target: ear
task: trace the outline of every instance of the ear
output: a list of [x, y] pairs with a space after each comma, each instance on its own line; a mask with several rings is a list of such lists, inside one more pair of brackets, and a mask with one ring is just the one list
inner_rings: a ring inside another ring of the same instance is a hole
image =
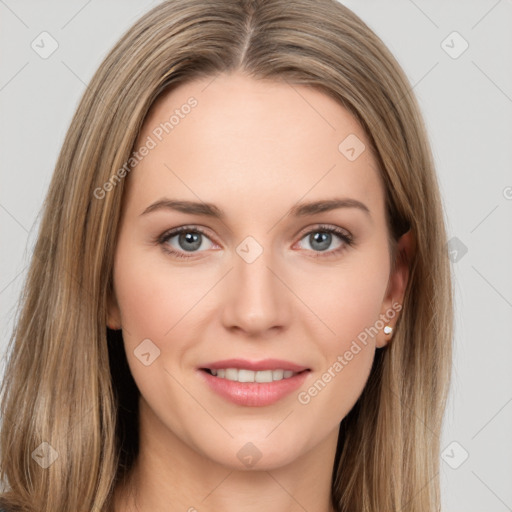
[[[405, 292], [409, 278], [410, 264], [415, 253], [416, 249], [416, 241], [413, 233], [411, 229], [401, 236], [397, 242], [396, 253], [395, 266], [390, 275], [386, 294], [382, 306], [381, 314], [380, 318], [384, 320], [384, 326], [391, 326], [394, 331], [399, 316], [399, 312], [402, 308]], [[381, 348], [387, 345], [393, 336], [393, 332], [388, 334], [384, 333], [384, 329], [380, 329], [376, 337], [376, 347]]]
[[107, 299], [107, 327], [112, 330], [118, 330], [122, 328], [120, 311], [114, 291], [109, 291]]

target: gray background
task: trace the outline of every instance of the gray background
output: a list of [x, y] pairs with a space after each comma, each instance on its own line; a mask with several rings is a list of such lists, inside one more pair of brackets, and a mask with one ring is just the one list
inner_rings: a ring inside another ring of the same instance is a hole
[[[441, 469], [444, 512], [512, 512], [512, 386], [512, 196], [512, 0], [449, 1], [401, 0], [351, 0], [342, 2], [359, 14], [390, 48], [408, 74], [424, 114], [433, 147], [446, 212], [455, 282], [456, 316], [455, 356], [451, 394], [441, 439], [443, 450]], [[2, 155], [0, 162], [0, 226], [1, 230], [0, 277], [0, 345], [3, 373], [6, 344], [12, 329], [15, 306], [26, 272], [37, 228], [39, 213], [68, 124], [88, 81], [112, 45], [138, 17], [159, 2], [79, 0], [48, 2], [0, 0], [0, 32], [2, 56], [0, 63], [0, 136]], [[59, 43], [56, 51], [44, 60], [30, 45], [45, 30]], [[411, 411], [411, 422], [422, 420]]]

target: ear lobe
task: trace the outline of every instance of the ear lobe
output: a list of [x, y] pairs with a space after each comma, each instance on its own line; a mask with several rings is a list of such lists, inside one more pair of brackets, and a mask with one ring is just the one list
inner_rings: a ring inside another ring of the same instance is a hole
[[107, 300], [107, 327], [112, 330], [118, 330], [122, 328], [120, 310], [117, 301], [113, 292], [109, 292]]
[[[387, 313], [392, 309], [396, 313], [389, 320], [385, 321], [385, 326], [389, 326], [394, 329], [398, 320], [399, 314], [401, 310], [410, 274], [410, 265], [416, 250], [416, 240], [413, 231], [410, 229], [398, 239], [396, 250], [395, 263], [389, 278], [388, 286], [381, 314], [382, 317], [389, 317]], [[376, 347], [381, 348], [387, 345], [390, 341], [393, 335], [393, 331], [387, 334], [381, 330], [376, 338]]]

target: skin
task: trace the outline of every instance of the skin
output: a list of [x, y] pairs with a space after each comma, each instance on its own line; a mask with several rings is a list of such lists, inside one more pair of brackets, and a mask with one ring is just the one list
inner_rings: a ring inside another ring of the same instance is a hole
[[[392, 337], [380, 331], [307, 405], [297, 401], [298, 392], [308, 389], [351, 345], [358, 335], [403, 299], [409, 268], [402, 262], [392, 274], [384, 205], [384, 189], [365, 134], [352, 115], [333, 99], [313, 88], [252, 79], [239, 72], [184, 84], [160, 97], [147, 116], [136, 147], [140, 147], [155, 128], [194, 95], [199, 104], [139, 163], [129, 176], [114, 261], [114, 297], [110, 298], [108, 326], [122, 329], [128, 362], [140, 394], [140, 454], [128, 485], [116, 488], [116, 511], [197, 511], [256, 512], [331, 511], [330, 486], [339, 425], [360, 396], [367, 381], [376, 349], [384, 347]], [[234, 357], [256, 360], [272, 357], [301, 364], [311, 369], [302, 387], [271, 406], [260, 407], [237, 406], [214, 393], [201, 379], [197, 368], [209, 362]], [[164, 209], [141, 215], [149, 205], [164, 198], [211, 202], [226, 212], [225, 220]], [[357, 208], [341, 208], [300, 218], [285, 215], [296, 203], [337, 198], [353, 198], [367, 205], [370, 215]], [[169, 229], [185, 225], [206, 230], [201, 248], [187, 252], [188, 244], [176, 236], [161, 245], [155, 240]], [[351, 247], [334, 235], [326, 251], [319, 250], [313, 238], [320, 224], [339, 227], [355, 237]], [[337, 148], [349, 134], [355, 134], [368, 148], [355, 160], [350, 162]], [[263, 248], [263, 253], [250, 264], [235, 249], [249, 235]], [[160, 355], [146, 367], [133, 352], [147, 338], [160, 350]], [[250, 441], [262, 456], [250, 469], [236, 455]], [[410, 256], [412, 241], [408, 233], [399, 240], [398, 248]], [[192, 257], [179, 259], [164, 250], [165, 246]], [[395, 326], [399, 314], [385, 324]]]

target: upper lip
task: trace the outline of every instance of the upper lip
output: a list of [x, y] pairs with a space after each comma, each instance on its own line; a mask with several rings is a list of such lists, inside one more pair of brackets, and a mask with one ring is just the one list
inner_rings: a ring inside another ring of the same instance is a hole
[[275, 359], [266, 359], [258, 361], [252, 361], [238, 358], [236, 359], [229, 359], [208, 363], [200, 367], [202, 369], [215, 369], [213, 370], [232, 368], [254, 370], [252, 371], [269, 370], [275, 370], [279, 369], [288, 370], [295, 372], [299, 372], [310, 369], [308, 367], [287, 361]]

